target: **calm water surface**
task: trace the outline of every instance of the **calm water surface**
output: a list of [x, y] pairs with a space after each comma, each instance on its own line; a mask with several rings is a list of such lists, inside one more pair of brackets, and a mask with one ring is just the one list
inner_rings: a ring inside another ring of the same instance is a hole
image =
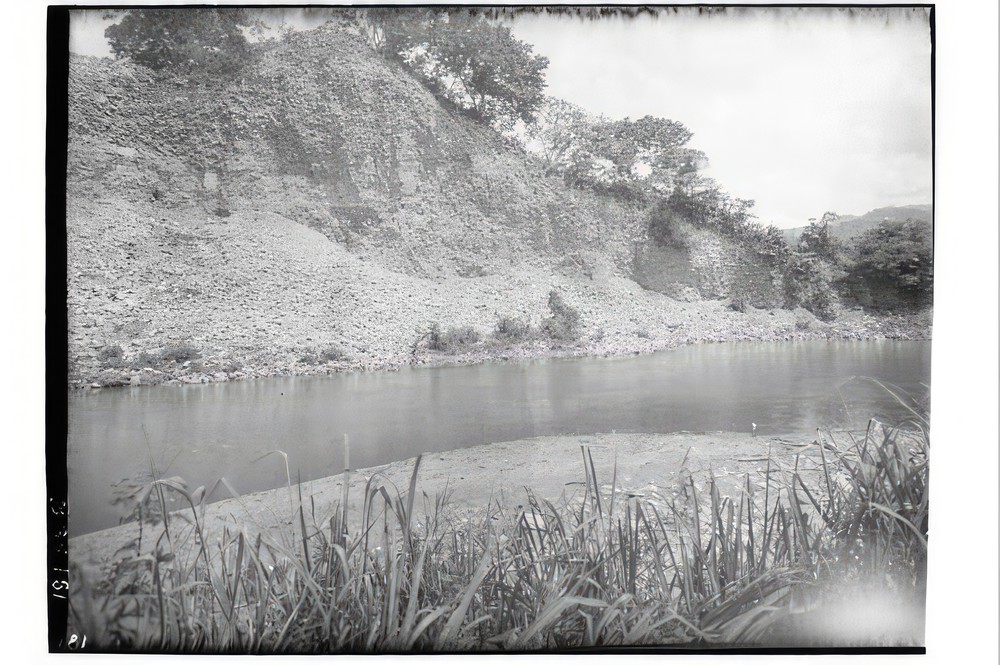
[[908, 415], [885, 391], [855, 377], [876, 377], [916, 396], [926, 396], [930, 379], [930, 342], [884, 342], [813, 341], [809, 342], [698, 345], [650, 355], [605, 359], [578, 359], [438, 368], [405, 368], [395, 372], [262, 379], [219, 384], [136, 387], [70, 392], [68, 457], [71, 536], [118, 524], [119, 513], [111, 505], [113, 483], [149, 473], [151, 459], [161, 476], [181, 476], [193, 488], [225, 477], [238, 492], [245, 493], [285, 485], [285, 468], [282, 456], [266, 454], [276, 450], [287, 452], [292, 479], [317, 479], [343, 471], [343, 434], [350, 435], [350, 467], [360, 468], [438, 451], [535, 436], [602, 432], [747, 431], [755, 421], [760, 434], [808, 432], [818, 427], [863, 427], [869, 416], [896, 423]]

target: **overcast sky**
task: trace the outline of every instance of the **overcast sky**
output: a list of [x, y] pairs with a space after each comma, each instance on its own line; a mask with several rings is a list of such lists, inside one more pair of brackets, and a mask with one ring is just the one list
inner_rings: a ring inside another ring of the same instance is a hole
[[[783, 227], [799, 226], [827, 211], [857, 215], [877, 207], [931, 202], [930, 40], [927, 9], [751, 8], [718, 10], [708, 13], [689, 8], [630, 18], [611, 16], [592, 21], [567, 14], [523, 14], [513, 21], [514, 34], [550, 59], [547, 93], [614, 118], [651, 115], [679, 121], [695, 133], [690, 145], [707, 153], [711, 165], [706, 172], [734, 196], [755, 200], [759, 221]], [[72, 51], [108, 56], [100, 10], [73, 24]], [[289, 13], [291, 23], [310, 27], [323, 21], [320, 11], [307, 18]]]
[[762, 222], [785, 227], [797, 226], [828, 211], [857, 215], [876, 207], [931, 202], [930, 37], [926, 10], [892, 9], [866, 10], [749, 8], [703, 14], [694, 9], [661, 12], [655, 17], [584, 19], [543, 14], [522, 16], [515, 20], [514, 33], [549, 58], [548, 93], [609, 116], [637, 118], [647, 114], [680, 121], [695, 133], [691, 145], [706, 152], [711, 164], [707, 173], [735, 196], [756, 200], [755, 212]]

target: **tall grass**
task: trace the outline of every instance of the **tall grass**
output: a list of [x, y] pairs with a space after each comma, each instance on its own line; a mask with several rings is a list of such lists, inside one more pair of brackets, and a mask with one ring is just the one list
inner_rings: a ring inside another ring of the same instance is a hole
[[156, 481], [155, 492], [180, 495], [188, 509], [168, 516], [152, 553], [128, 552], [96, 580], [93, 572], [74, 566], [70, 632], [86, 634], [104, 650], [264, 653], [351, 653], [433, 651], [543, 650], [634, 645], [752, 645], [766, 642], [772, 629], [800, 608], [822, 581], [891, 570], [918, 584], [926, 554], [928, 437], [924, 429], [904, 433], [872, 422], [867, 431], [856, 436], [828, 433], [818, 439], [822, 474], [807, 483], [798, 461], [789, 469], [770, 459], [762, 488], [746, 477], [739, 497], [724, 497], [713, 479], [703, 488], [690, 476], [675, 495], [631, 496], [617, 488], [617, 469], [610, 469], [610, 487], [602, 485], [588, 448], [582, 448], [584, 495], [555, 503], [528, 491], [526, 506], [513, 509], [496, 497], [480, 512], [463, 515], [450, 505], [447, 492], [432, 498], [419, 491], [419, 457], [404, 491], [375, 475], [366, 482], [361, 497], [349, 497], [347, 477], [341, 501], [332, 515], [321, 517], [300, 492], [291, 529], [275, 537], [227, 526], [219, 533], [205, 533], [203, 492], [190, 493], [175, 479]]

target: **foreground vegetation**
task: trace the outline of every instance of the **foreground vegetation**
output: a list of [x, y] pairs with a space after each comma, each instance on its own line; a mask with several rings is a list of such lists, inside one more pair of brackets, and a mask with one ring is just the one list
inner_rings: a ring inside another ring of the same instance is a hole
[[233, 526], [212, 534], [204, 531], [204, 488], [189, 492], [177, 478], [154, 481], [146, 497], [164, 509], [170, 493], [183, 498], [189, 507], [146, 531], [156, 547], [140, 543], [99, 574], [74, 567], [69, 630], [92, 637], [96, 648], [114, 650], [269, 653], [533, 650], [638, 645], [758, 645], [776, 642], [795, 618], [813, 611], [852, 579], [922, 599], [926, 555], [928, 440], [925, 421], [916, 416], [913, 430], [887, 429], [873, 421], [865, 433], [828, 433], [819, 437], [822, 470], [817, 481], [804, 481], [797, 458], [793, 470], [767, 462], [767, 481], [757, 486], [748, 475], [740, 497], [723, 497], [713, 481], [706, 487], [690, 479], [675, 496], [631, 495], [617, 491], [616, 469], [600, 480], [587, 448], [583, 448], [584, 495], [558, 505], [528, 493], [528, 504], [513, 511], [497, 498], [478, 514], [463, 514], [450, 506], [447, 493], [432, 498], [419, 491], [419, 457], [405, 492], [373, 476], [350, 511], [346, 484], [340, 507], [329, 519], [318, 516], [310, 499], [299, 496], [292, 527], [276, 539]]

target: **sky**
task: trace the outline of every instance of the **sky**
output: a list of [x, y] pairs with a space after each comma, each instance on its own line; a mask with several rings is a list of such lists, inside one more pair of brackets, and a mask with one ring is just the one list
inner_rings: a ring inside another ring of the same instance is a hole
[[[710, 162], [705, 172], [733, 196], [754, 200], [758, 221], [784, 228], [800, 226], [828, 211], [859, 215], [877, 207], [932, 202], [930, 36], [927, 9], [902, 8], [774, 8], [760, 7], [701, 12], [691, 7], [628, 18], [620, 15], [590, 20], [571, 14], [533, 13], [519, 15], [510, 23], [515, 36], [549, 59], [546, 93], [612, 118], [655, 116], [680, 121], [695, 134], [689, 145], [706, 153]], [[74, 22], [70, 49], [81, 54], [111, 55], [102, 31], [108, 24], [97, 10]], [[290, 24], [312, 28], [324, 20], [321, 12], [286, 14]]]
[[690, 145], [707, 153], [710, 164], [705, 172], [734, 196], [755, 200], [758, 220], [784, 228], [803, 225], [827, 211], [857, 215], [878, 207], [932, 202], [930, 40], [927, 10], [887, 9], [874, 10], [746, 8], [705, 14], [691, 8], [632, 18], [582, 19], [574, 16], [526, 15], [515, 19], [513, 33], [550, 59], [547, 93], [614, 118], [650, 115], [680, 121], [695, 134]]

